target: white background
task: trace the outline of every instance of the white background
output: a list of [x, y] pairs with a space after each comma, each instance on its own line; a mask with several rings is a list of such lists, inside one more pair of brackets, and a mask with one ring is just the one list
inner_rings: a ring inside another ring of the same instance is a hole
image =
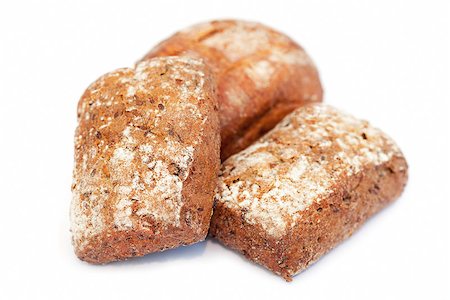
[[[450, 10], [448, 1], [207, 1], [78, 1], [2, 1], [0, 8], [0, 299], [210, 299], [449, 299], [450, 274], [449, 135], [450, 101]], [[325, 101], [357, 116], [369, 120], [392, 136], [403, 150], [410, 165], [410, 178], [405, 192], [397, 202], [374, 217], [358, 232], [290, 283], [251, 263], [212, 240], [195, 245], [105, 266], [92, 266], [78, 260], [73, 253], [70, 238], [68, 217], [73, 156], [73, 135], [76, 124], [76, 104], [84, 89], [100, 75], [119, 67], [130, 66], [157, 42], [185, 26], [215, 18], [240, 18], [263, 22], [288, 34], [305, 47], [318, 65], [325, 90]]]

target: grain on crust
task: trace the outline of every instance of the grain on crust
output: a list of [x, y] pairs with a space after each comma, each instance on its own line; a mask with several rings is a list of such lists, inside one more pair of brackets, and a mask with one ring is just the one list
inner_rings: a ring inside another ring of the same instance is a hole
[[287, 279], [301, 271], [348, 236], [369, 217], [399, 196], [407, 180], [407, 164], [400, 150], [392, 140], [379, 130], [358, 119], [325, 105], [310, 105], [296, 110], [285, 118], [272, 130], [250, 147], [231, 157], [223, 163], [216, 195], [216, 204], [210, 230], [211, 234], [227, 245], [242, 252], [248, 257]]
[[214, 84], [208, 69], [202, 61], [186, 57], [157, 58], [140, 63], [134, 68], [119, 69], [101, 77], [88, 88], [80, 100], [78, 107], [78, 125], [75, 136], [75, 165], [73, 176], [71, 214], [71, 228], [75, 252], [81, 259], [95, 263], [102, 263], [124, 259], [203, 240], [207, 233], [212, 212], [213, 193], [220, 161], [219, 154], [220, 143], [217, 101]]
[[146, 55], [143, 60], [158, 56], [173, 55], [184, 55], [203, 58], [212, 69], [218, 83], [218, 98], [220, 111], [221, 135], [222, 142], [221, 153], [222, 160], [244, 149], [272, 128], [286, 115], [298, 107], [308, 103], [320, 102], [322, 98], [322, 89], [317, 70], [311, 59], [299, 45], [285, 35], [259, 23], [231, 20], [208, 22], [192, 26], [181, 31], [159, 44]]

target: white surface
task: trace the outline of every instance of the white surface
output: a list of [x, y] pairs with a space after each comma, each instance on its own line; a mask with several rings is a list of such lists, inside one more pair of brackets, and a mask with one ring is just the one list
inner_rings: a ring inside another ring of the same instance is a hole
[[[449, 219], [450, 60], [449, 1], [227, 1], [144, 1], [140, 2], [48, 1], [0, 1], [0, 288], [0, 299], [211, 299], [449, 299], [450, 270]], [[406, 191], [397, 202], [370, 220], [360, 231], [290, 283], [284, 281], [211, 240], [189, 247], [104, 266], [92, 266], [80, 261], [74, 256], [70, 242], [68, 215], [71, 183], [73, 134], [76, 124], [76, 103], [87, 85], [107, 71], [132, 64], [157, 42], [177, 30], [196, 22], [222, 17], [250, 19], [263, 22], [287, 33], [303, 45], [318, 65], [325, 89], [327, 102], [368, 120], [394, 137], [404, 152], [410, 165], [410, 178]]]

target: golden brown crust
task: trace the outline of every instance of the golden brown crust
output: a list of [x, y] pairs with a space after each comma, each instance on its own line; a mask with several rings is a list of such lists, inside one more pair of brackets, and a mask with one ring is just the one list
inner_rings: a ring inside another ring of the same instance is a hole
[[71, 210], [71, 229], [76, 254], [82, 259], [94, 263], [103, 263], [193, 243], [204, 239], [207, 233], [212, 212], [213, 193], [220, 161], [220, 142], [217, 101], [214, 84], [207, 68], [201, 61], [185, 57], [163, 57], [139, 63], [135, 69], [120, 69], [103, 76], [89, 87], [80, 100], [78, 108], [78, 125], [75, 138], [75, 161], [72, 205]]
[[249, 148], [223, 162], [210, 233], [226, 245], [241, 252], [249, 258], [289, 280], [350, 235], [368, 218], [398, 197], [401, 193], [407, 180], [407, 164], [402, 154], [392, 140], [366, 122], [357, 120], [330, 107], [321, 105], [311, 105], [297, 110], [287, 117], [275, 128]]
[[158, 56], [175, 55], [186, 55], [203, 58], [211, 67], [216, 78], [218, 86], [218, 98], [220, 110], [221, 136], [222, 141], [221, 156], [223, 160], [245, 148], [277, 124], [284, 116], [298, 107], [307, 103], [322, 101], [322, 90], [317, 70], [311, 60], [302, 48], [288, 37], [266, 26], [256, 23], [231, 20], [224, 21], [214, 21], [193, 26], [177, 33], [161, 43], [147, 54], [143, 60]]

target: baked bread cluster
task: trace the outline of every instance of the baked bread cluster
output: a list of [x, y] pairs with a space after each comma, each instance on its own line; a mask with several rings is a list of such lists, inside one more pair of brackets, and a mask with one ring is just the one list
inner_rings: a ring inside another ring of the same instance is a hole
[[368, 123], [321, 103], [323, 92], [316, 67], [304, 50], [289, 37], [262, 24], [233, 20], [202, 23], [180, 31], [156, 46], [132, 68], [119, 69], [104, 75], [88, 87], [78, 103], [78, 125], [75, 135], [75, 163], [72, 189], [73, 197], [70, 210], [72, 241], [77, 257], [91, 263], [107, 263], [203, 241], [208, 233], [225, 245], [240, 252], [253, 261], [289, 280], [349, 236], [371, 216], [400, 196], [407, 181], [407, 163], [399, 148], [391, 138]]

